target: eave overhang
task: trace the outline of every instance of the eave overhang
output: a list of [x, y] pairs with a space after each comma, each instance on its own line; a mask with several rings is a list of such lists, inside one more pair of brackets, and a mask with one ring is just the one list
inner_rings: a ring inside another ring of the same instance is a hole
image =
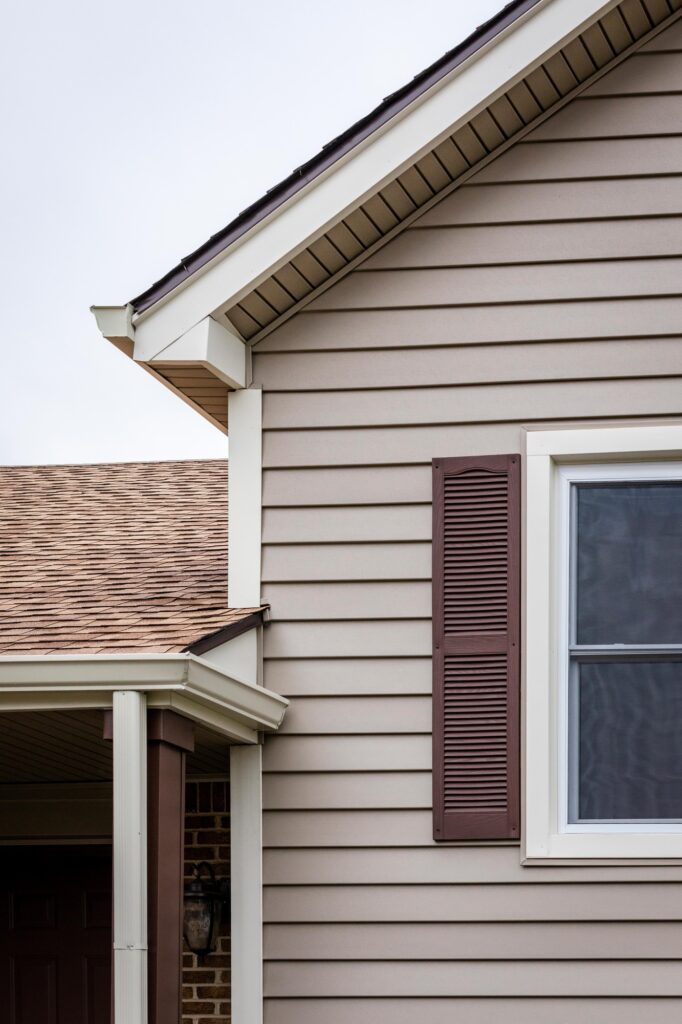
[[174, 654], [24, 655], [20, 656], [0, 655], [0, 711], [11, 711], [81, 707], [107, 708], [112, 706], [112, 696], [115, 691], [134, 690], [146, 692], [149, 707], [170, 708], [238, 743], [256, 743], [260, 732], [274, 732], [279, 728], [288, 704], [285, 698], [260, 686], [240, 680], [213, 664], [191, 653]]
[[[426, 80], [424, 90], [329, 163], [321, 162], [321, 170], [272, 208], [265, 204], [260, 218], [216, 253], [207, 243], [206, 262], [196, 261], [190, 274], [167, 275], [173, 287], [152, 290], [119, 311], [119, 323], [106, 330], [103, 319], [112, 309], [100, 306], [95, 313], [105, 336], [124, 350], [132, 344], [133, 357], [224, 429], [196, 391], [191, 395], [191, 377], [172, 377], [159, 363], [161, 352], [184, 351], [184, 340], [199, 325], [211, 320], [251, 347], [359, 264], [437, 202], [502, 153], [654, 35], [680, 16], [680, 0], [540, 0], [531, 4], [513, 4], [513, 17], [500, 18], [498, 28], [436, 81]], [[226, 387], [208, 360], [184, 363], [185, 369], [210, 373], [218, 386]]]

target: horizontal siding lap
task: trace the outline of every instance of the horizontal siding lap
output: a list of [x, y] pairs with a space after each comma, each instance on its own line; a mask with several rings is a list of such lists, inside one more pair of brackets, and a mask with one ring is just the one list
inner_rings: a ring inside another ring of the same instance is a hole
[[[431, 694], [431, 657], [391, 658], [299, 659], [267, 659], [265, 663], [266, 686], [286, 696], [328, 696], [348, 694]], [[310, 590], [310, 584], [306, 583], [304, 587]]]
[[[266, 431], [302, 429], [309, 432], [318, 428], [407, 427], [434, 424], [536, 421], [572, 416], [573, 418], [678, 414], [682, 408], [679, 377], [630, 380], [625, 388], [618, 380], [550, 383], [532, 385], [509, 385], [404, 389], [373, 391], [290, 394], [270, 394], [264, 404], [264, 427]], [[394, 517], [418, 517], [420, 513], [395, 510], [390, 514]]]
[[579, 960], [602, 959], [607, 948], [612, 956], [627, 960], [669, 959], [670, 955], [660, 943], [665, 942], [668, 951], [680, 945], [682, 926], [679, 922], [612, 922], [543, 924], [511, 923], [417, 924], [412, 922], [408, 928], [402, 923], [267, 925], [264, 936], [266, 959], [279, 961], [300, 960], [356, 960], [359, 947], [366, 960], [465, 960]]
[[431, 807], [431, 775], [429, 771], [384, 773], [352, 772], [337, 775], [327, 772], [316, 773], [268, 774], [263, 779], [263, 805], [265, 810], [305, 809], [412, 808], [424, 809]]
[[679, 173], [682, 150], [682, 135], [657, 137], [653, 146], [647, 138], [627, 139], [571, 140], [556, 142], [520, 142], [506, 153], [503, 159], [495, 160], [476, 174], [477, 184], [538, 180], [569, 180], [591, 178], [639, 177], [643, 175], [674, 175]]
[[[682, 108], [679, 91], [663, 96], [612, 96], [591, 94], [592, 98], [577, 100], [533, 131], [526, 139], [530, 142], [556, 140], [640, 137], [649, 135], [660, 136], [663, 132], [668, 135], [678, 135], [682, 130]], [[589, 110], [585, 109], [589, 103]]]
[[361, 656], [372, 657], [429, 656], [431, 651], [431, 621], [425, 620], [376, 621], [348, 621], [271, 623], [265, 634], [265, 658], [279, 658], [290, 657], [295, 658], [310, 657], [317, 658], [356, 657]]
[[428, 582], [407, 582], [377, 583], [364, 581], [355, 583], [270, 583], [263, 586], [262, 599], [271, 606], [272, 619], [300, 620], [321, 619], [338, 619], [431, 618], [431, 590]]
[[319, 961], [312, 971], [307, 963], [277, 961], [266, 964], [264, 981], [266, 994], [274, 997], [299, 996], [454, 996], [573, 996], [682, 996], [682, 975], [678, 960], [631, 962], [625, 972], [620, 964], [606, 961], [581, 962], [578, 971], [571, 961], [536, 961], [521, 970], [516, 962], [496, 962], [493, 971], [485, 961], [465, 962], [434, 960], [421, 962], [409, 961], [384, 961], [367, 964], [355, 961], [340, 963]]
[[[274, 772], [392, 771], [431, 770], [431, 735], [392, 735], [360, 735], [279, 736], [269, 738], [265, 743], [263, 757], [263, 773]], [[399, 817], [395, 824], [406, 827], [399, 834], [404, 845], [410, 845], [412, 839], [406, 830], [413, 822], [405, 822]], [[322, 845], [312, 836], [295, 846]], [[339, 819], [340, 836], [345, 835], [343, 821]], [[418, 822], [420, 831], [423, 838], [423, 819]], [[286, 841], [278, 845], [289, 845]]]
[[455, 306], [518, 304], [530, 302], [565, 301], [622, 297], [629, 299], [651, 295], [679, 295], [682, 260], [670, 257], [656, 260], [598, 261], [598, 265], [592, 262], [544, 263], [535, 267], [532, 274], [524, 266], [438, 268], [358, 273], [346, 278], [311, 304], [310, 313], [328, 310]]
[[[449, 884], [455, 881], [460, 885], [485, 883], [527, 885], [554, 883], [619, 883], [623, 881], [624, 869], [616, 865], [544, 865], [530, 869], [520, 864], [518, 847], [514, 845], [493, 845], [484, 846], [446, 846], [374, 848], [370, 847], [342, 848], [269, 848], [264, 851], [264, 867], [270, 885], [314, 885], [409, 884], [414, 885]], [[645, 865], [626, 868], [628, 882], [682, 882], [682, 866]], [[662, 956], [666, 947], [662, 946], [658, 948]]]
[[431, 504], [400, 506], [386, 505], [369, 508], [356, 508], [328, 509], [322, 514], [318, 508], [308, 509], [265, 510], [263, 517], [262, 535], [264, 544], [308, 543], [358, 541], [410, 541], [431, 539]]
[[458, 345], [543, 342], [554, 340], [679, 336], [682, 302], [680, 298], [622, 298], [617, 300], [558, 302], [488, 306], [440, 307], [429, 309], [427, 316], [423, 309], [402, 309], [323, 312], [302, 312], [294, 323], [286, 324], [263, 342], [262, 352], [325, 351], [344, 349], [451, 346]]
[[[527, 226], [541, 221], [566, 222], [619, 217], [677, 215], [681, 212], [682, 176], [663, 177], [643, 176], [603, 181], [598, 180], [519, 183], [481, 186], [476, 178], [452, 193], [413, 223], [412, 228], [444, 227], [483, 224], [499, 224]], [[387, 246], [384, 252], [393, 247]]]
[[[394, 885], [276, 887], [271, 885], [265, 892], [264, 919], [266, 923], [287, 922], [443, 922], [488, 921], [492, 922], [523, 921], [555, 922], [566, 921], [675, 921], [679, 919], [679, 910], [675, 898], [678, 883], [630, 883], [610, 883], [596, 890], [594, 885], [552, 883], [526, 886], [498, 884], [466, 885], [398, 886]], [[682, 973], [677, 967], [678, 976], [682, 981]]]
[[680, 220], [678, 216], [629, 218], [624, 210], [621, 219], [608, 219], [575, 222], [555, 220], [549, 223], [518, 223], [511, 231], [509, 225], [494, 224], [465, 226], [412, 227], [359, 266], [357, 273], [437, 267], [468, 267], [500, 264], [555, 263], [566, 261], [587, 261], [680, 255]]
[[322, 467], [310, 469], [288, 470], [269, 469], [263, 475], [263, 504], [265, 508], [306, 506], [363, 505], [394, 503], [431, 502], [431, 469], [430, 464], [419, 466], [393, 466], [365, 468], [335, 468]]
[[[266, 582], [285, 581], [350, 580], [375, 579], [379, 580], [402, 579], [428, 580], [430, 576], [431, 543], [378, 543], [361, 545], [343, 544], [281, 546], [266, 546], [263, 553], [262, 579]], [[280, 656], [270, 644], [273, 626], [265, 632], [266, 655], [270, 657]]]
[[405, 733], [411, 734], [428, 733], [431, 728], [431, 696], [371, 696], [318, 697], [301, 697], [292, 703], [280, 728], [278, 735], [323, 735], [346, 734], [359, 735], [369, 733], [373, 735]]
[[565, 1024], [589, 1020], [589, 1024], [671, 1024], [677, 1021], [682, 1010], [682, 1000], [674, 997], [646, 998], [603, 998], [599, 999], [562, 997], [558, 998], [462, 998], [439, 997], [431, 999], [423, 997], [355, 998], [346, 996], [330, 998], [294, 998], [266, 999], [264, 1024], [350, 1024], [416, 1024], [454, 1024], [507, 1024], [511, 1021], [526, 1024], [545, 1024], [549, 1021]]

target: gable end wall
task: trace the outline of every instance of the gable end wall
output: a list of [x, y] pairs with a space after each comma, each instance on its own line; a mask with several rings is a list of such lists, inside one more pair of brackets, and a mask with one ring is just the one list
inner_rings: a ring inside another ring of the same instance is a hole
[[578, 1022], [632, 1024], [677, 1021], [682, 1007], [682, 926], [678, 909], [682, 867], [520, 867], [518, 845], [438, 846], [431, 840], [430, 464], [433, 457], [522, 451], [521, 426], [640, 422], [682, 416], [682, 22], [678, 22], [453, 194], [254, 349], [254, 381], [264, 392], [263, 599], [272, 605], [272, 624], [265, 632], [265, 685], [293, 700], [280, 733], [267, 739], [264, 752], [265, 1024], [446, 1024]]

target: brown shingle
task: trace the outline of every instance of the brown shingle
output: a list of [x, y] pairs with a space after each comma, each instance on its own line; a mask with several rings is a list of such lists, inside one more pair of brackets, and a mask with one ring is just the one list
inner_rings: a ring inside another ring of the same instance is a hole
[[0, 653], [14, 653], [178, 651], [252, 614], [256, 609], [227, 609], [227, 460], [95, 465], [0, 467]]

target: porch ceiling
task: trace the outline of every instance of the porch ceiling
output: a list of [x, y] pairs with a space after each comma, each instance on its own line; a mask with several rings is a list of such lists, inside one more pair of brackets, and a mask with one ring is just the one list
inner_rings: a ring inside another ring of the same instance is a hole
[[[112, 743], [103, 738], [103, 712], [90, 709], [74, 709], [66, 711], [0, 712], [0, 784], [92, 782], [107, 782], [112, 780]], [[226, 775], [229, 769], [229, 747], [225, 738], [199, 726], [195, 726], [195, 751], [187, 756], [187, 775]]]

